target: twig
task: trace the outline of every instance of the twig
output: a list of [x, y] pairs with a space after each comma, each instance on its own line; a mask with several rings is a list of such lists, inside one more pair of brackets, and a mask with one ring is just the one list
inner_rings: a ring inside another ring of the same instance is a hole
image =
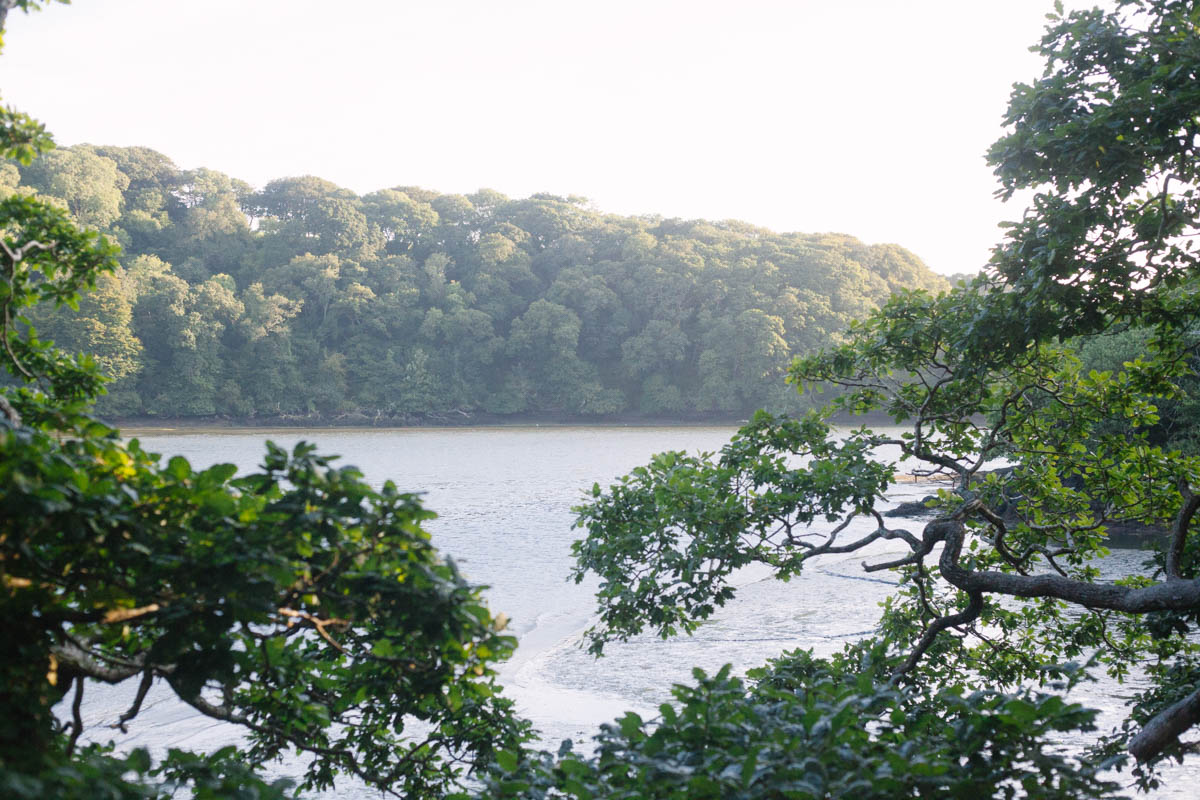
[[976, 620], [980, 615], [983, 609], [983, 592], [970, 592], [968, 605], [964, 610], [956, 614], [936, 618], [927, 629], [919, 642], [906, 661], [891, 674], [893, 678], [902, 676], [913, 668], [943, 630], [953, 627], [957, 627]]
[[22, 421], [20, 415], [3, 394], [0, 394], [0, 409], [9, 420], [13, 428], [17, 428], [21, 427]]
[[281, 608], [277, 611], [285, 617], [302, 619], [312, 624], [320, 636], [336, 649], [345, 654], [346, 650], [330, 636], [326, 629], [327, 626], [342, 627], [349, 627], [351, 623], [347, 620], [335, 618], [327, 619], [321, 619], [309, 613], [287, 608]]
[[81, 714], [81, 706], [85, 683], [83, 675], [78, 675], [75, 680], [75, 695], [72, 704], [72, 732], [70, 737], [66, 746], [66, 753], [68, 757], [72, 754], [76, 743], [83, 730], [83, 724]]
[[136, 694], [135, 699], [131, 707], [119, 717], [118, 721], [109, 727], [120, 729], [123, 734], [128, 732], [126, 724], [137, 716], [144, 700], [153, 682], [153, 670], [147, 669], [144, 673]]

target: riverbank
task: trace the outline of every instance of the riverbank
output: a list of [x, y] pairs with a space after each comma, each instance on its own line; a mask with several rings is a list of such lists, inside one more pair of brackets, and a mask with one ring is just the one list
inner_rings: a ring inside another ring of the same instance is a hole
[[[412, 414], [370, 417], [363, 414], [284, 416], [242, 418], [224, 417], [124, 417], [105, 419], [107, 423], [126, 433], [142, 435], [180, 433], [263, 432], [287, 429], [322, 430], [363, 429], [380, 430], [464, 428], [594, 427], [599, 428], [634, 428], [741, 426], [748, 421], [750, 415], [724, 413], [665, 416], [651, 416], [631, 414], [601, 416], [539, 413], [502, 415], [479, 412], [454, 411], [438, 414]], [[893, 425], [885, 415], [872, 414], [863, 416], [839, 415], [833, 419], [834, 424], [860, 426]]]
[[533, 414], [500, 415], [481, 413], [453, 412], [434, 415], [404, 415], [372, 418], [361, 414], [263, 417], [245, 418], [215, 417], [134, 417], [105, 420], [123, 431], [163, 433], [218, 433], [224, 431], [244, 433], [285, 429], [321, 430], [359, 429], [390, 430], [432, 428], [469, 428], [588, 427], [677, 427], [742, 425], [747, 417], [730, 415], [701, 415], [681, 417], [610, 416], [604, 417], [589, 416]]
[[[1165, 543], [1169, 533], [1166, 527], [1133, 522], [1111, 521], [1105, 524], [1109, 548], [1113, 549], [1132, 550], [1152, 550]], [[901, 502], [883, 514], [886, 517], [921, 520], [928, 520], [934, 518], [936, 512], [927, 505], [934, 498], [931, 494], [920, 499]], [[928, 478], [922, 479], [907, 475], [900, 475], [897, 482], [929, 482]], [[1005, 516], [1008, 523], [1012, 524], [1017, 522], [1017, 518], [1011, 510]]]

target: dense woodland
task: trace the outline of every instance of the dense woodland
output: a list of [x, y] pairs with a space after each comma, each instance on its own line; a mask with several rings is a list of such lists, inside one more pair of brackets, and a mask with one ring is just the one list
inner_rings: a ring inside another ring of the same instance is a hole
[[897, 245], [870, 245], [841, 234], [779, 234], [745, 224], [599, 214], [581, 198], [544, 195], [515, 200], [487, 189], [465, 197], [403, 186], [360, 196], [314, 176], [273, 180], [260, 191], [211, 169], [181, 170], [150, 148], [80, 146], [54, 150], [28, 165], [0, 164], [0, 193], [31, 192], [61, 204], [82, 224], [104, 232], [122, 245], [121, 269], [83, 299], [78, 315], [66, 308], [35, 314], [39, 336], [72, 351], [90, 352], [113, 381], [99, 411], [112, 416], [279, 418], [362, 420], [464, 419], [464, 415], [558, 414], [571, 416], [744, 414], [761, 407], [797, 411], [804, 401], [781, 380], [792, 357], [834, 343], [849, 321], [863, 317], [899, 288], [945, 289], [947, 283]]

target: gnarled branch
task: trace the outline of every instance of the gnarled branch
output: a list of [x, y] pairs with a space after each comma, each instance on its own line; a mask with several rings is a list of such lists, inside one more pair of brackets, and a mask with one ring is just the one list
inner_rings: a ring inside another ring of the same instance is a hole
[[51, 647], [51, 652], [58, 660], [61, 665], [65, 665], [83, 676], [113, 684], [119, 683], [143, 671], [145, 667], [143, 655], [126, 664], [108, 665], [102, 664], [89, 653], [73, 641], [68, 640]]
[[1200, 722], [1200, 689], [1196, 689], [1193, 693], [1165, 709], [1149, 721], [1143, 728], [1141, 732], [1130, 741], [1129, 752], [1140, 761], [1147, 761], [1161, 754], [1167, 747], [1176, 742], [1181, 734]]

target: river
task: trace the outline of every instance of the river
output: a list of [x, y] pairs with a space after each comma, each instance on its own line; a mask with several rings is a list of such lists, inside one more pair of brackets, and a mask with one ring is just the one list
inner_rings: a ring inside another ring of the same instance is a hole
[[[349, 429], [134, 433], [148, 451], [185, 456], [196, 468], [227, 461], [248, 472], [261, 463], [265, 438], [289, 448], [302, 439], [318, 443], [321, 452], [342, 455], [341, 463], [355, 464], [374, 487], [392, 479], [400, 489], [424, 492], [426, 505], [440, 515], [427, 525], [440, 552], [453, 558], [470, 580], [489, 586], [486, 595], [493, 610], [507, 613], [520, 642], [516, 656], [500, 668], [500, 682], [552, 749], [566, 737], [586, 744], [599, 725], [630, 709], [652, 718], [674, 682], [690, 682], [693, 666], [713, 671], [728, 662], [741, 672], [785, 650], [803, 646], [824, 655], [871, 630], [893, 581], [886, 575], [862, 573], [862, 560], [900, 551], [894, 544], [882, 543], [869, 554], [827, 557], [806, 567], [804, 575], [785, 585], [751, 569], [738, 574], [738, 596], [693, 635], [664, 641], [652, 636], [608, 646], [603, 659], [590, 658], [578, 645], [593, 616], [593, 582], [568, 583], [571, 542], [580, 537], [571, 510], [596, 481], [603, 486], [664, 450], [715, 451], [730, 438], [734, 427], [532, 427], [366, 430]], [[210, 749], [230, 743], [229, 727], [197, 716], [164, 691], [157, 691], [132, 726], [128, 745], [147, 745], [159, 752], [170, 746]], [[1093, 684], [1077, 698], [1101, 709], [1106, 729], [1123, 717], [1128, 686]], [[105, 724], [127, 707], [133, 686], [91, 691], [86, 710], [89, 724]], [[1200, 782], [1200, 768], [1173, 767], [1167, 787], [1152, 797], [1191, 798]], [[927, 484], [899, 484], [889, 499], [893, 504], [919, 498], [932, 490]], [[360, 786], [345, 786], [325, 796], [355, 798], [377, 797]], [[282, 764], [277, 774], [289, 774], [289, 765]]]

